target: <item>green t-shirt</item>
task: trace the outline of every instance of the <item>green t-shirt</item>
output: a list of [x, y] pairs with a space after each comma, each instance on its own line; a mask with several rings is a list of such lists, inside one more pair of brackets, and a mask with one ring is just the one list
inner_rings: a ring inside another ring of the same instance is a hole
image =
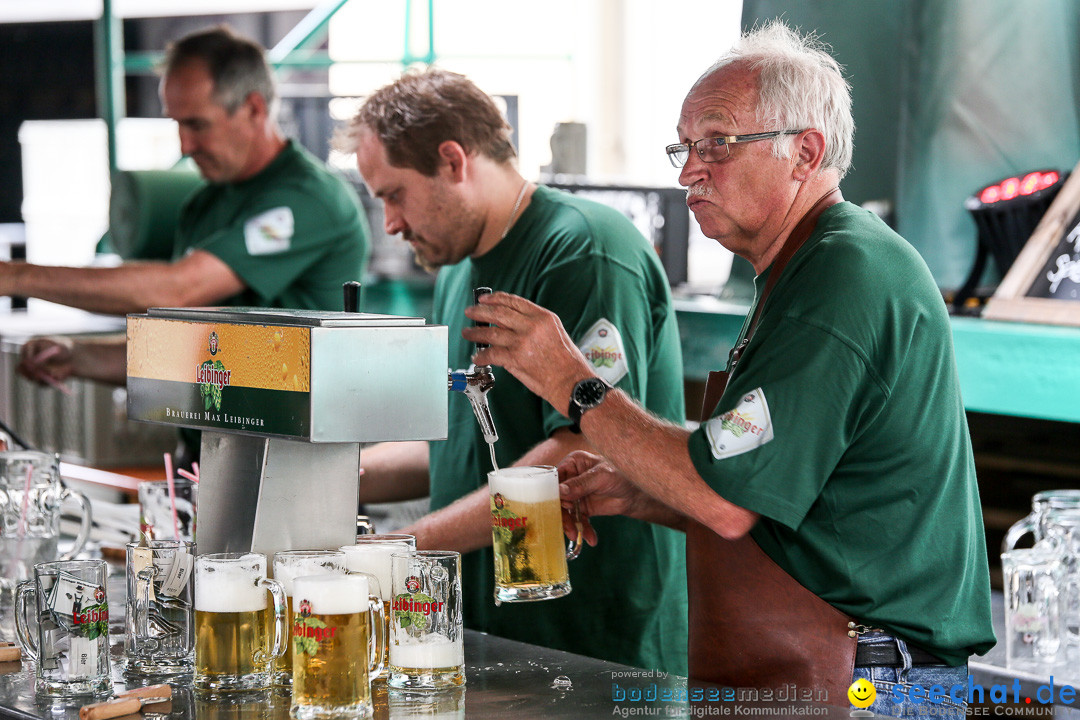
[[[690, 454], [699, 473], [723, 498], [762, 515], [751, 535], [774, 561], [812, 592], [865, 625], [884, 628], [958, 666], [993, 646], [988, 565], [977, 483], [946, 308], [929, 271], [915, 250], [870, 213], [844, 202], [824, 211], [813, 234], [787, 265], [764, 307], [755, 334], [742, 356], [713, 418], [690, 437]], [[757, 278], [759, 294], [768, 273]]]
[[228, 265], [244, 282], [248, 289], [221, 304], [312, 310], [343, 310], [343, 283], [361, 280], [369, 252], [367, 224], [354, 191], [299, 145], [291, 141], [260, 174], [238, 183], [207, 184], [195, 193], [184, 205], [178, 227], [175, 254], [177, 258], [196, 248], [212, 253]]
[[[436, 285], [434, 322], [449, 326], [449, 362], [453, 368], [468, 368], [474, 347], [461, 338], [461, 329], [469, 322], [462, 312], [473, 303], [473, 287], [481, 286], [518, 294], [558, 314], [571, 337], [593, 361], [598, 374], [635, 397], [654, 414], [681, 422], [684, 415], [681, 351], [669, 286], [654, 250], [626, 218], [608, 207], [541, 186], [506, 238], [484, 256], [441, 269]], [[645, 668], [686, 674], [686, 606], [684, 536], [672, 530], [621, 517], [603, 517], [594, 521], [600, 540], [598, 547], [585, 547], [579, 558], [570, 563], [571, 594], [556, 600], [493, 606], [493, 561], [490, 547], [466, 555], [463, 560], [464, 612], [468, 627], [519, 640]], [[431, 507], [436, 510], [485, 485], [491, 466], [487, 446], [465, 395], [450, 393], [448, 440], [430, 444]], [[495, 448], [500, 467], [507, 467], [570, 420], [527, 389], [509, 373], [495, 367], [496, 384], [487, 396], [499, 438]]]

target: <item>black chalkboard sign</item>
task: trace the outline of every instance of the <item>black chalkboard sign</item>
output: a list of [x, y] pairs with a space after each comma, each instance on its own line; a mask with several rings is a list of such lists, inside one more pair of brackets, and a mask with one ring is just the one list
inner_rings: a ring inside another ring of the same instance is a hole
[[1025, 294], [1028, 297], [1045, 298], [1059, 300], [1080, 301], [1080, 214], [1079, 212], [1067, 226], [1057, 247], [1053, 249], [1043, 267]]
[[1078, 163], [1047, 210], [985, 308], [982, 317], [987, 319], [1019, 321], [1080, 326], [1080, 163]]

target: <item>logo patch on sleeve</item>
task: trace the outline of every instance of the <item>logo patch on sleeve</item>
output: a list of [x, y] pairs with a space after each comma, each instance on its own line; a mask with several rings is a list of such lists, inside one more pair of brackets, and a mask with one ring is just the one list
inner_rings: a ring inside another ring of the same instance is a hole
[[248, 220], [244, 226], [244, 234], [246, 247], [250, 255], [265, 255], [283, 252], [289, 249], [294, 231], [294, 218], [291, 208], [283, 206], [262, 213]]
[[588, 331], [578, 347], [594, 368], [598, 376], [613, 386], [627, 374], [628, 368], [623, 341], [619, 330], [607, 319], [601, 318]]
[[713, 456], [717, 459], [732, 457], [757, 448], [772, 440], [774, 436], [769, 409], [762, 389], [759, 388], [744, 395], [736, 408], [718, 417], [712, 419], [705, 424], [705, 434], [710, 443]]

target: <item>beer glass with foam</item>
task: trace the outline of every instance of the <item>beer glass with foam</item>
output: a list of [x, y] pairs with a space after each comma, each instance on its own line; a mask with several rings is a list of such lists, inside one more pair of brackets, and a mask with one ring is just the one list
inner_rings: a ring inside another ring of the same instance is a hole
[[[34, 580], [20, 583], [17, 588], [15, 617], [18, 639], [23, 650], [36, 664], [36, 690], [39, 695], [61, 697], [108, 694], [113, 689], [110, 674], [108, 630], [109, 609], [106, 595], [107, 567], [104, 560], [70, 560], [36, 564], [34, 568]], [[36, 614], [37, 638], [30, 633], [27, 616], [28, 607], [32, 602]]]
[[[284, 652], [287, 640], [286, 627], [287, 603], [284, 591], [278, 582], [267, 579], [266, 557], [258, 553], [220, 553], [199, 556], [196, 560], [195, 608], [196, 642], [194, 685], [198, 690], [220, 692], [264, 689], [269, 686], [272, 661]], [[272, 605], [267, 602], [267, 591], [273, 597]]]
[[[346, 557], [346, 570], [351, 573], [364, 573], [377, 579], [378, 592], [384, 604], [385, 624], [376, 631], [382, 636], [381, 645], [388, 649], [390, 606], [392, 597], [391, 578], [391, 557], [394, 552], [415, 551], [415, 537], [407, 534], [371, 534], [358, 536], [356, 545], [340, 547]], [[373, 676], [373, 679], [382, 679], [385, 673], [381, 672]], [[384, 660], [387, 667], [390, 661], [388, 655]]]
[[388, 683], [391, 688], [434, 690], [459, 686], [465, 684], [460, 553], [448, 551], [395, 552], [392, 556], [392, 594], [390, 632], [390, 675]]
[[570, 552], [564, 549], [561, 510], [557, 470], [550, 466], [520, 466], [501, 469], [488, 473], [492, 527], [496, 603], [542, 600], [564, 596], [571, 591], [566, 559], [575, 557], [580, 550], [582, 538], [580, 533]]
[[[287, 628], [292, 628], [295, 615], [295, 604], [293, 594], [293, 582], [298, 576], [329, 574], [345, 575], [345, 554], [339, 551], [323, 550], [285, 550], [275, 553], [273, 561], [273, 576], [282, 586], [287, 598]], [[290, 629], [285, 653], [274, 660], [273, 673], [273, 683], [278, 686], [287, 687], [292, 684], [292, 634]]]
[[370, 717], [373, 709], [369, 673], [382, 669], [383, 647], [377, 643], [375, 630], [383, 624], [383, 607], [379, 597], [369, 597], [370, 590], [366, 576], [330, 574], [296, 577], [293, 584], [296, 613], [292, 627], [293, 643], [293, 670], [291, 715], [299, 720], [312, 720], [319, 718]]
[[154, 540], [145, 545], [133, 542], [126, 545], [126, 570], [127, 588], [125, 650], [125, 672], [129, 674], [155, 676], [191, 674], [193, 670], [195, 641], [194, 604], [194, 567], [196, 548], [193, 542], [182, 540]]

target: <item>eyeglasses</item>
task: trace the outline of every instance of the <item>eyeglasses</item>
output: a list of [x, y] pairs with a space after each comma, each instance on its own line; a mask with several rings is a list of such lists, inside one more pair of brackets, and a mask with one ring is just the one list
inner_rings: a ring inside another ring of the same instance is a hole
[[668, 145], [665, 149], [671, 163], [676, 168], [682, 168], [686, 163], [689, 157], [689, 152], [692, 147], [703, 162], [712, 163], [719, 162], [727, 159], [730, 154], [730, 144], [754, 142], [774, 138], [780, 135], [791, 135], [799, 133], [803, 130], [788, 130], [786, 131], [775, 131], [741, 135], [713, 137], [701, 139], [690, 143], [681, 143]]

